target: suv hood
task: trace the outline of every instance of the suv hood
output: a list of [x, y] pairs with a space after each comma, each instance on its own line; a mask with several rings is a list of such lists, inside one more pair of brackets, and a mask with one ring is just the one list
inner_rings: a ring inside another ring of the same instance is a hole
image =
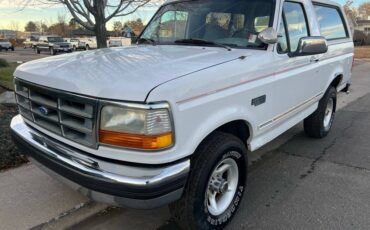
[[143, 45], [141, 46], [121, 47], [117, 48], [103, 49], [85, 52], [78, 52], [70, 54], [55, 56], [28, 62], [18, 67], [14, 73], [15, 77], [37, 84], [74, 93], [108, 99], [143, 102], [151, 89], [161, 84], [176, 78], [222, 63], [237, 59], [241, 55], [239, 50], [228, 51], [222, 48], [215, 47], [179, 46], [165, 45], [161, 46]]

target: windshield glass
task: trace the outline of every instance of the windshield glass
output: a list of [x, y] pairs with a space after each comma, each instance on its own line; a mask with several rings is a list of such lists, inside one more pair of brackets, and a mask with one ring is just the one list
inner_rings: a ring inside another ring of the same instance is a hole
[[8, 42], [8, 41], [4, 39], [0, 39], [0, 42]]
[[49, 37], [47, 38], [49, 42], [64, 42], [64, 39], [61, 37]]
[[[189, 45], [192, 41], [199, 40], [209, 41], [209, 46], [215, 43], [227, 45], [231, 47], [250, 48], [265, 48], [266, 46], [257, 37], [259, 32], [272, 25], [273, 14], [275, 6], [273, 0], [199, 0], [197, 1], [187, 1], [171, 3], [162, 7], [153, 18], [140, 37], [139, 43], [149, 42], [157, 44], [168, 44]], [[207, 43], [198, 43], [192, 43], [205, 45]]]

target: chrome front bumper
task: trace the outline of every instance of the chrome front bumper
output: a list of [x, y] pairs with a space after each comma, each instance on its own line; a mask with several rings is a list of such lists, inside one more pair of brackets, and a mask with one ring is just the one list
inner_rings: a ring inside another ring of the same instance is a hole
[[130, 164], [114, 161], [107, 159], [94, 157], [87, 153], [66, 145], [43, 134], [27, 125], [21, 116], [17, 115], [12, 119], [11, 126], [13, 138], [19, 148], [43, 169], [51, 174], [60, 178], [73, 188], [94, 200], [115, 205], [136, 208], [145, 209], [158, 207], [172, 202], [180, 198], [187, 179], [190, 167], [190, 160], [185, 160], [172, 164], [159, 166]]

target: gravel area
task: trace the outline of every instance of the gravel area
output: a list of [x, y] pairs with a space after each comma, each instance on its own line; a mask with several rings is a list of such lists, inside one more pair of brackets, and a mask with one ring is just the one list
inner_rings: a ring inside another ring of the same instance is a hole
[[[15, 146], [11, 138], [9, 125], [12, 117], [18, 113], [15, 105], [0, 105], [0, 170], [18, 166], [29, 161], [23, 156], [21, 154]], [[0, 86], [0, 94], [2, 90]]]

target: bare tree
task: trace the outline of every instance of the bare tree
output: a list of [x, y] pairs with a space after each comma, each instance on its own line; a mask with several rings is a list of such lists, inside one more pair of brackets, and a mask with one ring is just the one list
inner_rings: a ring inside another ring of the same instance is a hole
[[122, 34], [123, 25], [122, 22], [118, 21], [114, 21], [116, 22], [113, 22], [113, 29], [115, 36], [121, 36]]
[[18, 21], [11, 21], [9, 27], [11, 30], [15, 31], [15, 38], [18, 38], [18, 34], [20, 26]]
[[85, 28], [89, 30], [94, 31], [96, 35], [98, 48], [102, 48], [107, 46], [106, 40], [107, 36], [107, 32], [106, 25], [108, 21], [115, 17], [125, 16], [135, 12], [139, 8], [149, 2], [151, 0], [84, 0], [48, 0], [48, 2], [64, 4], [68, 9], [71, 14], [76, 21]]

